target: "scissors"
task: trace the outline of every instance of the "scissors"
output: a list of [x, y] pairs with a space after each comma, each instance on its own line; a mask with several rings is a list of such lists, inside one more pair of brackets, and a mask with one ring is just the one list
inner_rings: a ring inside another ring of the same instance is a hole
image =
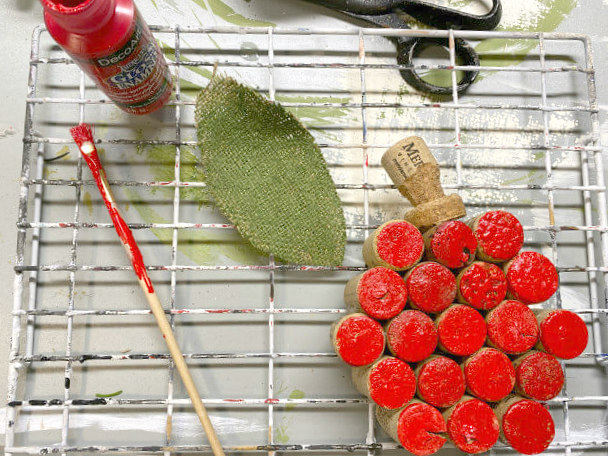
[[[358, 20], [380, 27], [408, 29], [410, 28], [399, 13], [404, 13], [427, 25], [442, 29], [487, 30], [493, 30], [498, 24], [502, 14], [501, 0], [492, 0], [492, 8], [487, 14], [475, 15], [417, 0], [305, 0], [340, 12]], [[447, 40], [442, 38], [410, 37], [392, 37], [397, 47], [397, 62], [401, 65], [413, 66], [413, 61], [423, 50], [433, 46], [446, 47]], [[400, 69], [401, 75], [406, 82], [417, 90], [431, 94], [447, 95], [452, 93], [452, 88], [435, 85], [423, 80], [414, 69]], [[479, 66], [479, 56], [469, 44], [458, 37], [455, 41], [455, 55], [467, 66]], [[478, 75], [478, 71], [466, 71], [461, 80], [457, 82], [457, 92], [463, 92], [474, 82]]]

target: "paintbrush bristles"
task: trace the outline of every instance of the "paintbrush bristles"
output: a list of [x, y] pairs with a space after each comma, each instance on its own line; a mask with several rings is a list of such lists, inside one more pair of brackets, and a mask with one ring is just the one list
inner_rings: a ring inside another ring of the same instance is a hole
[[[70, 131], [72, 137], [80, 149], [82, 149], [82, 145], [87, 142], [88, 142], [94, 145], [93, 133], [91, 128], [87, 123], [83, 123], [79, 125], [71, 128]], [[84, 151], [87, 152], [92, 152], [90, 151]]]

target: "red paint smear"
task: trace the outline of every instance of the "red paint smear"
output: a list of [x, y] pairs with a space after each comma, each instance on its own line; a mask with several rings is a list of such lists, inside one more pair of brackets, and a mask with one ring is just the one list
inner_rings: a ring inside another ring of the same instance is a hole
[[443, 311], [454, 301], [456, 294], [456, 280], [452, 272], [444, 266], [438, 263], [432, 262], [424, 262], [414, 267], [406, 278], [408, 296], [411, 306], [428, 313], [437, 313]]
[[560, 364], [556, 358], [549, 354], [541, 352], [533, 352], [524, 358], [515, 370], [516, 378], [516, 385], [519, 392], [532, 399], [540, 401], [547, 401], [557, 396], [563, 387], [564, 381], [564, 374]]
[[359, 282], [357, 289], [358, 300], [364, 312], [373, 318], [384, 320], [389, 319], [397, 315], [405, 306], [407, 298], [407, 289], [404, 281], [398, 273], [389, 269], [381, 267], [376, 267], [365, 272]]
[[275, 398], [269, 398], [264, 401], [267, 404], [275, 404], [279, 403], [279, 399]]
[[61, 223], [60, 221], [59, 225], [59, 227], [64, 228], [65, 228], [69, 227], [69, 224], [65, 223]]
[[456, 405], [450, 417], [447, 422], [447, 430], [451, 440], [455, 446], [464, 452], [472, 454], [484, 452], [488, 450], [497, 442], [500, 430], [500, 426], [498, 420], [491, 407], [487, 404], [477, 399], [472, 399]]
[[[130, 258], [135, 272], [138, 278], [143, 281], [146, 285], [148, 293], [153, 293], [154, 289], [145, 267], [142, 255], [134, 238], [131, 231], [118, 210], [111, 202], [108, 194], [102, 182], [106, 180], [105, 172], [98, 155], [94, 142], [92, 131], [88, 124], [81, 124], [70, 130], [73, 138], [80, 149], [85, 160], [90, 169], [102, 197], [105, 203], [116, 230], [122, 242], [128, 246], [130, 253]], [[82, 152], [82, 145], [89, 141], [93, 146], [94, 150], [90, 153]]]
[[467, 356], [473, 354], [483, 346], [486, 339], [486, 323], [482, 315], [476, 310], [465, 305], [461, 305], [457, 304], [449, 308], [439, 316], [436, 323], [438, 332], [439, 343], [444, 350], [454, 355], [461, 356]]
[[224, 399], [224, 402], [236, 403], [240, 403], [244, 402], [244, 399]]
[[508, 357], [503, 353], [497, 350], [490, 348], [484, 348], [468, 360], [464, 368], [465, 381], [468, 389], [475, 396], [486, 401], [493, 402], [499, 401], [505, 397], [512, 391], [515, 384], [515, 372], [512, 364]]
[[415, 310], [406, 310], [393, 319], [388, 325], [387, 334], [387, 344], [395, 356], [407, 362], [418, 362], [423, 360], [429, 356], [435, 350], [437, 343], [437, 331], [433, 322], [430, 317], [422, 312]]
[[580, 355], [586, 347], [588, 340], [588, 331], [585, 323], [582, 318], [573, 312], [566, 310], [553, 310], [540, 324], [540, 340], [543, 346], [544, 350], [559, 358], [567, 359], [571, 359]]
[[209, 309], [205, 312], [209, 313], [216, 314], [230, 313], [230, 309]]
[[369, 376], [369, 387], [371, 399], [379, 406], [389, 409], [394, 409], [402, 407], [412, 399], [416, 391], [416, 379], [413, 371], [407, 363], [396, 358], [391, 357], [382, 360], [373, 368]]
[[463, 396], [465, 392], [465, 380], [461, 367], [453, 360], [442, 356], [438, 356], [424, 363], [417, 371], [418, 381], [418, 394], [421, 399], [434, 406], [442, 408], [449, 407], [458, 402]]
[[480, 217], [476, 225], [475, 235], [478, 241], [478, 248], [482, 251], [489, 257], [497, 261], [507, 261], [514, 257], [523, 246], [524, 234], [522, 225], [514, 215], [505, 211], [488, 211]]
[[539, 335], [539, 328], [535, 315], [529, 307], [518, 301], [512, 300], [508, 300], [503, 302], [489, 313], [486, 319], [488, 327], [488, 338], [493, 345], [507, 354], [516, 354], [523, 353], [531, 349], [537, 342]]
[[406, 269], [417, 263], [423, 254], [424, 244], [420, 231], [410, 223], [403, 221], [389, 223], [382, 228], [377, 237], [377, 248], [378, 254], [382, 260], [399, 269]]
[[385, 348], [385, 340], [383, 331], [381, 325], [376, 321], [369, 317], [361, 315], [356, 315], [350, 317], [343, 321], [337, 331], [336, 338], [336, 343], [338, 350], [338, 355], [348, 364], [355, 366], [361, 366], [370, 364], [380, 357]]
[[397, 434], [400, 442], [406, 450], [418, 456], [427, 456], [435, 453], [444, 446], [446, 439], [438, 434], [446, 432], [446, 424], [444, 418], [438, 410], [428, 404], [420, 403], [414, 403], [404, 408], [399, 417]]
[[507, 283], [505, 275], [499, 267], [493, 264], [482, 262], [475, 262], [460, 273], [458, 277], [459, 281], [459, 290], [460, 294], [466, 303], [479, 310], [487, 310], [495, 308], [498, 304], [504, 300], [507, 290]]
[[508, 290], [514, 298], [526, 304], [530, 304], [537, 303], [548, 300], [556, 291], [558, 286], [558, 274], [555, 267], [548, 258], [538, 252], [526, 251], [519, 254], [510, 262], [506, 273], [508, 285]]
[[517, 451], [524, 454], [537, 454], [543, 452], [551, 443], [555, 435], [555, 429], [553, 420], [550, 414], [543, 405], [531, 400], [522, 400], [509, 407], [502, 420], [502, 426], [504, 435], [509, 444]]
[[474, 259], [474, 255], [477, 247], [477, 241], [471, 229], [461, 221], [452, 221], [443, 223], [439, 226], [433, 235], [430, 242], [430, 247], [433, 254], [440, 263], [452, 269], [463, 267], [468, 263]]

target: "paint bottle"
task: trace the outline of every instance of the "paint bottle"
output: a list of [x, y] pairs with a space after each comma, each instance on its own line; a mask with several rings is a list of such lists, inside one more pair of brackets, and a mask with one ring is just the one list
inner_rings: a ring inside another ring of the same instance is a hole
[[116, 105], [125, 111], [134, 114], [148, 114], [162, 107], [169, 99], [172, 89], [172, 80], [170, 72], [159, 47], [132, 0], [41, 0], [44, 10], [45, 23], [50, 34], [55, 40], [74, 60], [79, 66]]

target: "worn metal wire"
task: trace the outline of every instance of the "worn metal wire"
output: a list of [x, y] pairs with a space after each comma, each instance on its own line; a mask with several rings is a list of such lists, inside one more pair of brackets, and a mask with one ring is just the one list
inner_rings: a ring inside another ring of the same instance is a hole
[[[167, 140], [98, 140], [100, 144], [148, 145], [171, 145], [175, 147], [175, 178], [169, 182], [112, 180], [110, 185], [128, 187], [168, 187], [174, 189], [172, 223], [132, 223], [130, 228], [138, 230], [172, 229], [170, 264], [149, 265], [150, 271], [170, 271], [170, 308], [166, 310], [173, 326], [175, 316], [183, 314], [203, 315], [220, 313], [231, 315], [237, 322], [240, 314], [267, 315], [269, 345], [266, 353], [185, 353], [185, 359], [263, 359], [267, 364], [267, 398], [206, 398], [205, 405], [264, 407], [268, 415], [268, 437], [265, 443], [225, 448], [228, 452], [309, 452], [366, 451], [370, 456], [377, 450], [399, 448], [394, 442], [377, 442], [372, 406], [366, 399], [338, 398], [279, 399], [275, 397], [275, 359], [334, 358], [334, 353], [310, 352], [279, 352], [275, 346], [275, 314], [343, 314], [344, 308], [274, 308], [275, 272], [363, 271], [362, 266], [320, 267], [275, 264], [271, 255], [266, 265], [180, 265], [177, 252], [181, 230], [235, 229], [230, 223], [180, 223], [180, 188], [204, 187], [204, 183], [181, 181], [181, 147], [197, 145], [182, 137], [182, 108], [195, 103], [181, 98], [180, 67], [214, 66], [218, 61], [181, 59], [181, 36], [187, 34], [218, 34], [266, 35], [268, 42], [267, 63], [222, 60], [218, 64], [225, 67], [256, 67], [268, 69], [269, 99], [275, 99], [275, 68], [359, 69], [361, 85], [361, 102], [337, 103], [282, 103], [287, 107], [332, 107], [360, 109], [362, 138], [358, 143], [320, 144], [322, 148], [346, 149], [360, 152], [362, 156], [362, 182], [336, 185], [338, 189], [361, 190], [363, 203], [363, 224], [347, 226], [349, 230], [368, 232], [378, 226], [370, 223], [369, 196], [371, 191], [393, 187], [369, 183], [368, 154], [371, 149], [385, 149], [392, 144], [371, 144], [368, 137], [367, 112], [373, 109], [395, 108], [453, 110], [455, 143], [430, 144], [431, 148], [455, 150], [456, 185], [445, 185], [446, 189], [545, 190], [548, 197], [549, 224], [544, 226], [524, 226], [525, 232], [546, 232], [551, 240], [552, 254], [560, 272], [587, 272], [591, 307], [574, 311], [590, 316], [593, 351], [582, 355], [604, 365], [608, 359], [601, 341], [606, 331], [600, 320], [608, 311], [600, 302], [603, 297], [599, 277], [608, 277], [608, 217], [606, 213], [606, 188], [600, 143], [599, 115], [590, 38], [581, 34], [364, 29], [331, 29], [155, 26], [154, 32], [174, 34], [175, 62], [170, 62], [176, 76], [175, 116], [175, 137]], [[110, 103], [107, 99], [86, 98], [84, 77], [81, 73], [78, 98], [37, 97], [38, 71], [41, 65], [73, 65], [70, 58], [48, 58], [39, 56], [40, 38], [45, 28], [39, 27], [34, 32], [30, 59], [19, 211], [12, 319], [12, 343], [9, 358], [8, 404], [5, 451], [7, 455], [85, 452], [163, 454], [210, 452], [209, 446], [171, 445], [171, 431], [167, 432], [164, 446], [82, 446], [70, 436], [70, 413], [96, 407], [115, 408], [136, 407], [165, 408], [169, 424], [176, 407], [188, 407], [188, 399], [175, 399], [173, 365], [167, 353], [105, 353], [71, 354], [73, 323], [75, 317], [120, 315], [124, 316], [147, 315], [151, 311], [127, 309], [117, 302], [114, 307], [97, 310], [80, 310], [73, 307], [77, 271], [123, 271], [131, 267], [108, 264], [83, 264], [78, 261], [78, 239], [82, 230], [113, 229], [112, 223], [85, 222], [80, 219], [82, 189], [94, 186], [94, 181], [82, 178], [82, 160], [77, 161], [76, 180], [55, 179], [44, 176], [42, 163], [45, 144], [71, 144], [71, 139], [40, 136], [33, 128], [36, 107], [42, 105], [79, 105], [79, 120], [84, 122], [87, 105]], [[423, 36], [448, 38], [451, 65], [426, 65], [413, 68], [452, 70], [452, 100], [432, 103], [380, 103], [367, 101], [366, 71], [373, 69], [400, 69], [406, 67], [395, 64], [371, 64], [366, 61], [365, 38], [371, 36]], [[109, 362], [155, 360], [168, 365], [169, 373], [166, 398], [131, 399], [117, 398], [73, 399], [69, 392], [73, 364], [90, 360]], [[276, 444], [273, 433], [275, 409], [295, 405], [310, 407], [333, 408], [348, 404], [368, 404], [368, 432], [359, 443], [349, 444]], [[177, 273], [183, 271], [267, 271], [268, 306], [263, 308], [181, 309], [176, 304]], [[467, 184], [463, 176], [462, 151], [481, 150], [530, 150], [546, 152], [544, 165], [547, 181], [545, 185], [485, 185]], [[521, 112], [541, 112], [543, 117], [543, 142], [534, 146], [514, 144], [506, 145], [467, 144], [461, 141], [460, 118], [472, 110], [511, 110]], [[470, 69], [500, 72], [527, 72], [540, 74], [541, 95], [539, 104], [474, 104], [461, 99], [456, 91], [457, 71]], [[537, 41], [540, 53], [538, 64], [526, 67], [460, 66], [456, 64], [454, 38], [481, 40], [499, 38]], [[358, 37], [358, 61], [353, 64], [277, 62], [274, 55], [275, 36], [290, 35], [294, 40], [303, 35]], [[19, 412], [36, 413], [42, 410], [61, 410], [63, 414], [61, 444], [15, 446], [15, 424]], [[18, 390], [24, 372], [33, 364], [63, 363], [65, 379], [64, 398], [47, 400], [20, 397]], [[591, 126], [585, 146], [550, 145], [549, 114], [556, 112], [589, 112]], [[566, 440], [552, 442], [551, 448], [570, 453], [572, 449], [608, 449], [608, 439], [577, 440], [570, 437], [570, 404], [608, 404], [608, 395], [569, 396], [565, 387], [562, 394], [548, 403], [563, 410]], [[575, 72], [586, 76], [589, 105], [562, 106], [549, 103], [546, 75], [558, 72]], [[36, 320], [48, 316], [66, 317], [67, 333], [65, 353], [45, 356], [33, 354], [33, 340]], [[35, 299], [40, 271], [64, 271], [68, 273], [68, 309], [60, 310], [39, 308]], [[52, 186], [75, 187], [76, 200], [71, 221], [43, 222], [40, 215], [44, 189]], [[40, 264], [38, 258], [40, 229], [70, 230], [72, 234], [70, 261], [64, 264]], [[585, 224], [581, 225], [555, 225], [555, 192], [561, 190], [582, 192]], [[567, 186], [553, 183], [552, 152], [567, 151], [580, 154], [582, 184]], [[558, 232], [582, 231], [586, 242], [587, 266], [563, 264], [558, 254]], [[546, 41], [568, 41], [582, 43], [585, 65], [549, 66], [546, 57]], [[34, 150], [36, 154], [36, 169], [31, 169]], [[594, 200], [600, 209], [594, 219]], [[497, 446], [500, 452], [507, 451], [505, 446]], [[29, 241], [31, 257], [26, 259]], [[21, 336], [25, 327], [25, 348]], [[561, 306], [561, 297], [558, 293], [556, 303]], [[563, 362], [567, 370], [572, 362]]]

